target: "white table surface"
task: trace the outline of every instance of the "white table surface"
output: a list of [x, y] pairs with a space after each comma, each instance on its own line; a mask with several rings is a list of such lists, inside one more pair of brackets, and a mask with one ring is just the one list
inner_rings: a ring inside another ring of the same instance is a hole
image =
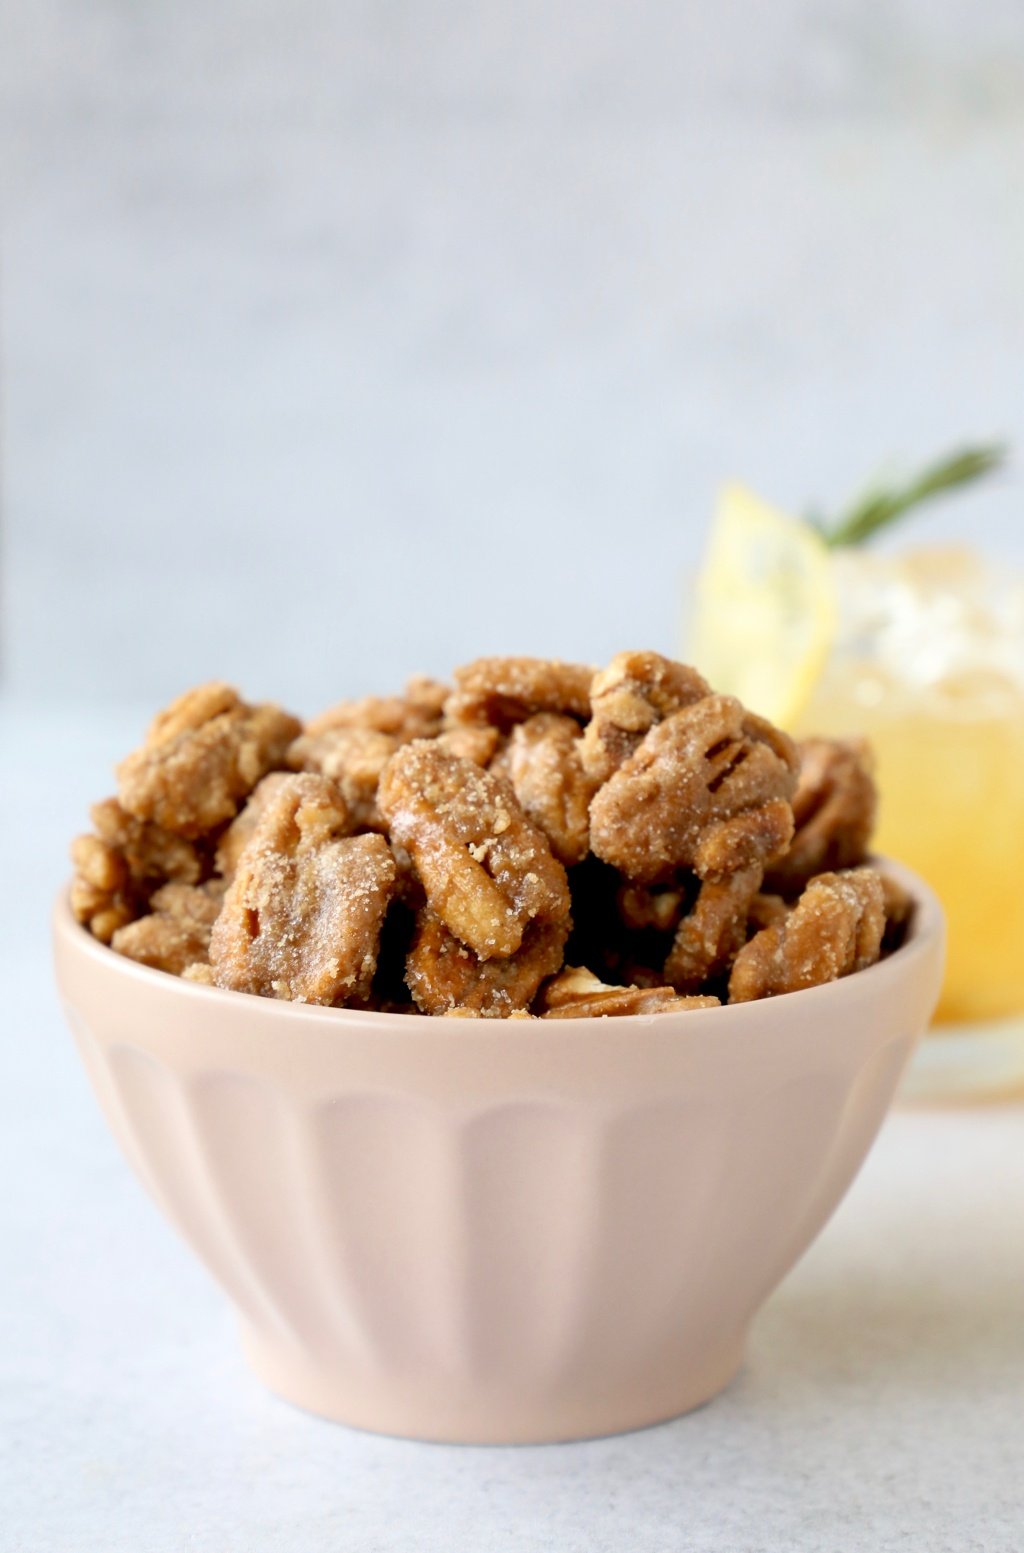
[[360, 1434], [306, 1416], [268, 1395], [242, 1364], [226, 1302], [137, 1187], [106, 1131], [66, 1033], [51, 985], [45, 914], [87, 799], [110, 789], [104, 771], [133, 736], [135, 719], [112, 713], [87, 727], [70, 713], [26, 713], [3, 707], [6, 883], [0, 949], [8, 1015], [0, 1046], [0, 1134], [4, 1265], [0, 1287], [0, 1545], [5, 1553], [274, 1553], [537, 1550], [631, 1553], [790, 1553], [799, 1550], [1019, 1553], [1024, 1544], [1024, 1108], [894, 1113], [839, 1214], [757, 1320], [745, 1368], [727, 1392], [704, 1410], [651, 1431], [580, 1445], [509, 1449], [424, 1446]]

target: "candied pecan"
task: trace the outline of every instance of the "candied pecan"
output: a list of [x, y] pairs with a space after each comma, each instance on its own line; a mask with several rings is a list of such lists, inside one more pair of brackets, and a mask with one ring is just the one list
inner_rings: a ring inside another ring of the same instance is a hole
[[671, 1012], [719, 1006], [719, 999], [712, 996], [682, 997], [670, 985], [645, 988], [607, 985], [585, 968], [568, 966], [543, 989], [544, 1018], [610, 1017]]
[[[132, 921], [140, 908], [138, 896], [117, 860], [110, 856], [96, 837], [87, 834], [73, 841], [71, 854], [76, 870], [70, 889], [70, 905], [75, 918], [89, 929], [93, 936], [103, 943], [109, 943], [117, 930]], [[97, 884], [96, 880], [105, 880], [110, 882]]]
[[702, 883], [694, 907], [681, 921], [664, 967], [664, 980], [680, 992], [696, 992], [709, 980], [726, 972], [746, 940], [748, 913], [761, 884], [762, 868], [757, 865], [734, 873], [721, 881], [709, 880]]
[[556, 857], [568, 867], [581, 861], [589, 851], [589, 803], [597, 785], [585, 774], [580, 757], [580, 728], [573, 718], [555, 713], [536, 713], [514, 728], [504, 750], [490, 768], [509, 780], [526, 816], [546, 834]]
[[822, 874], [811, 880], [786, 918], [758, 932], [735, 957], [729, 984], [729, 1000], [734, 1003], [777, 995], [825, 983], [869, 967], [878, 959], [886, 919], [882, 880], [872, 868], [860, 868], [846, 872]]
[[503, 741], [500, 730], [488, 724], [452, 723], [444, 726], [437, 739], [438, 745], [448, 753], [472, 761], [476, 764], [486, 767], [496, 755]]
[[201, 886], [173, 883], [165, 885], [155, 892], [150, 902], [151, 912], [114, 932], [111, 947], [117, 952], [140, 963], [176, 975], [182, 975], [191, 964], [207, 962], [211, 931], [222, 905], [225, 886], [222, 880], [212, 880]]
[[652, 652], [622, 652], [593, 677], [590, 689], [592, 716], [584, 734], [581, 755], [586, 770], [596, 784], [606, 781], [635, 750], [646, 733], [659, 722], [711, 693], [707, 684], [696, 670]]
[[288, 765], [294, 770], [315, 771], [333, 780], [340, 789], [356, 825], [376, 830], [386, 829], [377, 806], [377, 791], [382, 770], [401, 742], [397, 737], [365, 727], [336, 727], [317, 734], [302, 734], [290, 747], [287, 754]]
[[216, 870], [224, 878], [229, 880], [233, 876], [240, 856], [269, 804], [290, 776], [288, 772], [273, 772], [261, 779], [232, 822], [220, 836], [214, 856]]
[[456, 670], [453, 676], [456, 688], [446, 704], [446, 720], [449, 724], [460, 722], [490, 723], [505, 730], [539, 712], [562, 713], [584, 721], [590, 713], [589, 691], [594, 670], [589, 667], [561, 661], [526, 657], [487, 657], [478, 659]]
[[191, 884], [199, 881], [204, 871], [204, 855], [195, 843], [150, 821], [141, 821], [126, 811], [113, 796], [92, 806], [90, 816], [100, 839], [123, 858], [132, 879], [143, 888], [152, 888], [163, 882]]
[[564, 867], [553, 857], [545, 835], [524, 816], [509, 785], [469, 761], [448, 754], [431, 741], [419, 741], [403, 746], [389, 761], [382, 778], [377, 799], [395, 842], [408, 851], [430, 904], [452, 932], [482, 959], [514, 955], [531, 920], [561, 922], [568, 918], [570, 903]]
[[748, 913], [747, 926], [749, 936], [765, 927], [774, 925], [784, 920], [788, 915], [790, 906], [782, 896], [766, 892], [758, 891], [752, 899]]
[[75, 870], [70, 899], [74, 913], [102, 942], [109, 942], [114, 932], [144, 911], [149, 894], [165, 881], [194, 884], [202, 877], [204, 860], [195, 844], [151, 822], [142, 821], [127, 813], [115, 797], [94, 804], [90, 812], [96, 833], [80, 836], [72, 843], [71, 854]]
[[426, 676], [416, 675], [408, 681], [404, 696], [368, 696], [358, 700], [342, 701], [310, 720], [303, 731], [308, 735], [315, 736], [336, 728], [363, 728], [392, 736], [401, 742], [434, 737], [441, 729], [442, 709], [449, 694], [447, 686]]
[[209, 986], [216, 986], [213, 970], [208, 961], [197, 961], [185, 967], [181, 973], [181, 979]]
[[230, 686], [214, 682], [186, 692], [155, 718], [141, 747], [123, 760], [118, 768], [119, 796], [124, 809], [139, 819], [152, 821], [181, 836], [197, 837], [235, 816], [239, 805], [265, 773], [283, 764], [286, 749], [300, 731], [298, 720], [272, 705], [247, 706]]
[[803, 741], [797, 746], [800, 763], [797, 787], [792, 802], [795, 832], [787, 852], [772, 867], [767, 882], [769, 889], [791, 895], [799, 892], [811, 877], [824, 871], [848, 868], [862, 862], [866, 856], [878, 806], [870, 749], [865, 741], [816, 738]]
[[406, 981], [419, 1008], [426, 1014], [448, 1014], [458, 1009], [498, 1016], [529, 1007], [543, 981], [561, 967], [569, 927], [568, 919], [531, 922], [526, 928], [518, 951], [508, 956], [482, 959], [456, 937], [429, 906], [418, 914], [415, 934], [406, 963]]
[[636, 882], [650, 883], [668, 879], [682, 867], [692, 867], [701, 879], [718, 879], [779, 856], [792, 835], [792, 813], [788, 800], [795, 786], [796, 751], [788, 737], [745, 710], [734, 697], [709, 695], [652, 727], [637, 748], [599, 790], [590, 805], [592, 851]]
[[379, 835], [350, 836], [351, 816], [336, 786], [319, 774], [305, 773], [286, 778], [268, 803], [240, 857], [211, 939], [210, 958], [218, 987], [328, 1005], [368, 996], [374, 974], [383, 919], [395, 885], [395, 865], [385, 840]]
[[[456, 1018], [480, 1018], [497, 1017], [509, 1020], [531, 1020], [537, 1017], [525, 1009], [515, 1009], [507, 1013], [502, 1009], [487, 1010], [465, 1007], [456, 1007], [445, 1011], [447, 1017]], [[414, 1006], [413, 1011], [418, 1012]]]

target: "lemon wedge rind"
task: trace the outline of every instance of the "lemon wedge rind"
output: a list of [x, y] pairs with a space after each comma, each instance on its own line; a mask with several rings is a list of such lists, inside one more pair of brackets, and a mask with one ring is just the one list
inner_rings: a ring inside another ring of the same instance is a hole
[[836, 597], [831, 556], [822, 538], [809, 524], [769, 505], [746, 487], [734, 481], [721, 490], [705, 557], [698, 578], [689, 646], [691, 659], [717, 690], [736, 695], [752, 710], [789, 729], [797, 725], [823, 672], [836, 632]]

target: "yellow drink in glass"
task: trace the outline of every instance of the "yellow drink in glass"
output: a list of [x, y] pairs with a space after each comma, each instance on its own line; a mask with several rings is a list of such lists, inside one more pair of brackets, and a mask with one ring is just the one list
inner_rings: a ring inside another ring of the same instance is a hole
[[937, 1022], [974, 1022], [1024, 1013], [1024, 585], [995, 577], [972, 553], [917, 550], [891, 558], [856, 551], [834, 557], [840, 620], [833, 650], [796, 724], [795, 732], [864, 733], [874, 746], [881, 799], [876, 846], [919, 871], [941, 896], [949, 921], [949, 962]]
[[731, 690], [799, 736], [865, 734], [875, 750], [880, 797], [876, 850], [906, 862], [936, 888], [948, 914], [950, 957], [934, 1034], [911, 1088], [932, 1095], [963, 1095], [1024, 1087], [1024, 576], [987, 564], [970, 549], [917, 548], [890, 555], [858, 548], [829, 550], [811, 527], [765, 506], [738, 486], [726, 491], [701, 577], [689, 650], [716, 688]]

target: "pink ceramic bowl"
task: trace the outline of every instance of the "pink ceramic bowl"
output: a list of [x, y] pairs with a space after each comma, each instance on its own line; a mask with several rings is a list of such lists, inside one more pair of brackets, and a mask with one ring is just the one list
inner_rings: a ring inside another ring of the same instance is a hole
[[828, 1219], [863, 1161], [939, 992], [944, 938], [940, 906], [918, 879], [893, 868], [920, 903], [911, 940], [887, 961], [844, 981], [760, 1003], [648, 1017], [531, 1022], [471, 1021], [330, 1010], [211, 989], [138, 966], [96, 943], [58, 902], [55, 925], [57, 977], [69, 1020], [100, 1104], [135, 1173], [238, 1308], [248, 1361], [271, 1388], [305, 1408], [368, 1429], [434, 1440], [477, 1442], [551, 1441], [604, 1434], [661, 1421], [710, 1399], [736, 1372], [752, 1316]]

